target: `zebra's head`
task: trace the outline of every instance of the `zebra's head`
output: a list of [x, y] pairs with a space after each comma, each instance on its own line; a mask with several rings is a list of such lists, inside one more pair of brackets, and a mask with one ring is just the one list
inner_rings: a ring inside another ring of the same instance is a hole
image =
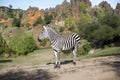
[[47, 27], [49, 26], [43, 26], [43, 28], [39, 36], [38, 37], [38, 41], [41, 41], [47, 38], [48, 38]]

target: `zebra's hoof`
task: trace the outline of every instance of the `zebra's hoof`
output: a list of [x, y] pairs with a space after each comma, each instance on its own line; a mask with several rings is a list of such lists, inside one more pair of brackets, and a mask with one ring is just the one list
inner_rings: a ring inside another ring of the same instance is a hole
[[59, 70], [60, 66], [61, 65], [56, 65], [55, 64], [54, 69], [57, 69], [58, 68]]
[[76, 62], [73, 62], [73, 65], [76, 65]]

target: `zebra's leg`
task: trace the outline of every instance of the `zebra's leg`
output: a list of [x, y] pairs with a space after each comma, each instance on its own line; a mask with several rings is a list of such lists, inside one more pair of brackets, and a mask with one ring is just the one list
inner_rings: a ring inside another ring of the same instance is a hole
[[72, 50], [73, 56], [73, 64], [76, 65], [76, 56], [77, 48], [75, 48]]
[[60, 68], [60, 52], [58, 52], [54, 50], [55, 58], [56, 60], [54, 68]]

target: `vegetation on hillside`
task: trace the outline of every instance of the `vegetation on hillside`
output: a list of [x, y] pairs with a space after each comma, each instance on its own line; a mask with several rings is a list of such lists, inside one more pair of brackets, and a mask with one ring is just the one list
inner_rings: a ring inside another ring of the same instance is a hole
[[11, 53], [11, 49], [9, 47], [6, 43], [6, 42], [2, 37], [1, 32], [0, 34], [0, 56], [4, 56], [4, 54], [8, 54]]
[[[32, 51], [36, 48], [35, 41], [32, 35], [31, 34], [31, 33], [24, 32], [24, 31], [19, 28], [9, 28], [5, 30], [4, 31], [1, 36], [1, 44], [4, 44], [2, 45], [1, 46], [2, 53], [4, 53], [8, 54], [12, 56], [15, 55], [13, 56], [25, 55]], [[5, 52], [6, 50], [7, 52], [8, 53]]]

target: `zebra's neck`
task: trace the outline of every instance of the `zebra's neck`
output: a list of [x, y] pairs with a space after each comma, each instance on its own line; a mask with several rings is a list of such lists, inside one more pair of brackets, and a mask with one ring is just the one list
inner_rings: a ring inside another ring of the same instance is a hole
[[53, 43], [57, 41], [57, 38], [58, 40], [61, 36], [61, 35], [57, 33], [54, 29], [50, 28], [52, 29], [48, 30], [48, 39], [50, 40], [51, 44], [55, 44]]

